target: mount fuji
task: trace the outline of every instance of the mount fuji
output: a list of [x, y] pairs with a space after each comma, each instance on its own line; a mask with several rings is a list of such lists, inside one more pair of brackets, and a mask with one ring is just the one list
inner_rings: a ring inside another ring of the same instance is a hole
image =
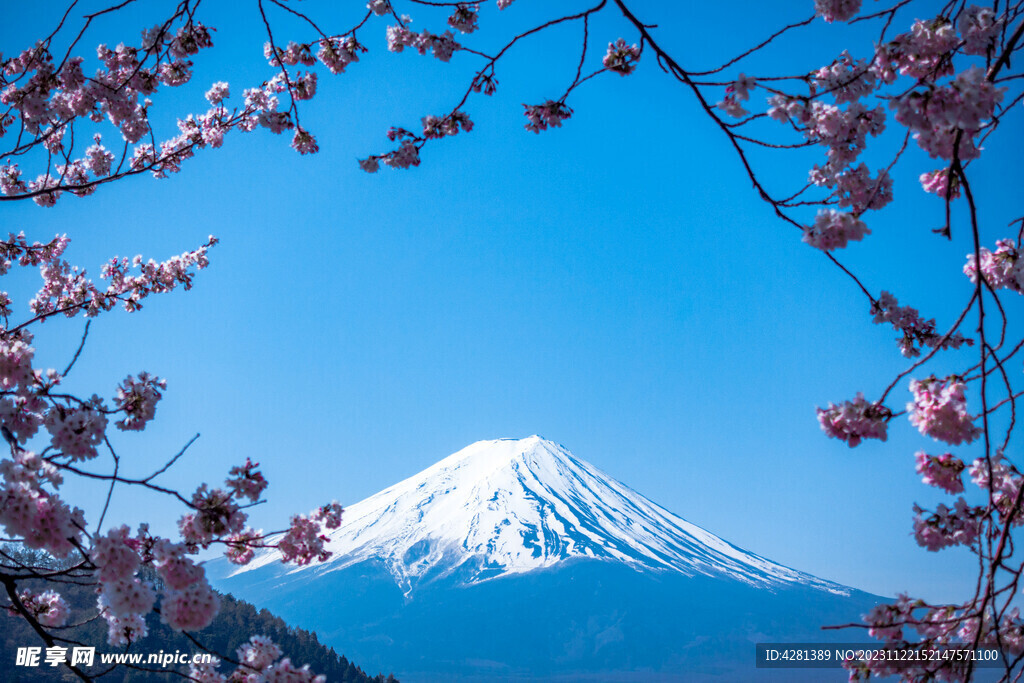
[[282, 564], [277, 550], [266, 550], [245, 567], [233, 568], [218, 560], [207, 567], [217, 587], [279, 614], [293, 625], [317, 631], [322, 640], [371, 667], [394, 671], [401, 681], [573, 681], [770, 680], [773, 672], [795, 680], [800, 673], [814, 674], [813, 680], [844, 679], [840, 671], [755, 670], [754, 642], [857, 640], [860, 634], [819, 630], [822, 625], [855, 621], [881, 598], [791, 569], [735, 546], [663, 508], [554, 443], [536, 436], [476, 442], [417, 474], [345, 509], [342, 525], [328, 535], [332, 556], [326, 563], [297, 567]]

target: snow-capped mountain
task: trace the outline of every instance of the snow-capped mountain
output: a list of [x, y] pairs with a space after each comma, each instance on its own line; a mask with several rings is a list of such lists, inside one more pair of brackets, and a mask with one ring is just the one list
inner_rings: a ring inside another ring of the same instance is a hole
[[[679, 572], [686, 575], [725, 575], [753, 585], [800, 583], [848, 596], [846, 588], [785, 567], [738, 548], [661, 507], [551, 441], [533, 435], [524, 439], [502, 439], [476, 442], [415, 475], [345, 509], [342, 526], [329, 534], [332, 557], [327, 566], [309, 565], [294, 572], [340, 569], [368, 560], [381, 560], [408, 595], [420, 577], [440, 577], [457, 571], [467, 583], [549, 567], [574, 558], [591, 558], [620, 563], [639, 569]], [[251, 571], [280, 560], [278, 551], [267, 551], [238, 572]]]
[[[880, 598], [793, 570], [737, 547], [670, 512], [552, 442], [536, 437], [477, 442], [371, 497], [346, 507], [341, 527], [329, 533], [329, 561], [300, 567], [282, 564], [278, 552], [268, 550], [240, 569], [218, 560], [206, 566], [215, 586], [278, 614], [295, 626], [317, 631], [322, 641], [375, 669], [395, 671], [402, 683], [445, 681], [612, 681], [779, 680], [772, 671], [752, 669], [754, 642], [850, 641], [864, 636], [860, 631], [821, 631], [821, 625], [858, 621]], [[840, 671], [785, 671], [784, 680], [845, 680]]]

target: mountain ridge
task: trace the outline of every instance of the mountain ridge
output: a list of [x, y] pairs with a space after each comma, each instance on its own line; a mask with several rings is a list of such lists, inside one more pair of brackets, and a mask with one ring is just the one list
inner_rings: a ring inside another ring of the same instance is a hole
[[[553, 442], [534, 435], [523, 439], [480, 440], [374, 495], [346, 508], [341, 527], [328, 533], [332, 558], [325, 564], [292, 569], [289, 573], [335, 571], [372, 559], [381, 560], [409, 598], [419, 582], [458, 573], [467, 584], [535, 570], [575, 559], [589, 559], [622, 563], [642, 571], [673, 571], [687, 575], [724, 576], [767, 588], [799, 583], [840, 595], [850, 595], [847, 587], [806, 574], [742, 549], [671, 512]], [[276, 563], [281, 558], [277, 550], [266, 550], [232, 576]]]
[[[535, 437], [477, 442], [347, 509], [340, 527], [330, 533], [327, 547], [335, 553], [326, 563], [301, 567], [281, 564], [273, 551], [264, 552], [243, 569], [231, 571], [224, 560], [206, 565], [214, 585], [281, 614], [291, 623], [315, 630], [328, 642], [371, 666], [392, 670], [407, 683], [510, 683], [620, 682], [777, 681], [779, 672], [754, 668], [755, 642], [853, 642], [867, 637], [866, 631], [821, 631], [821, 625], [853, 623], [884, 599], [815, 577], [752, 554], [675, 515], [555, 443]], [[846, 680], [842, 670], [786, 670], [786, 681]]]

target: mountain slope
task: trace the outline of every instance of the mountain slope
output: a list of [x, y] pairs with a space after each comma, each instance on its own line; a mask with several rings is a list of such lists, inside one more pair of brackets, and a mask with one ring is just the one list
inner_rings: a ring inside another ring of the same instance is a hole
[[[802, 584], [845, 595], [849, 589], [782, 566], [743, 550], [668, 511], [550, 441], [534, 436], [519, 440], [507, 439], [476, 442], [421, 472], [345, 509], [343, 525], [329, 534], [332, 559], [327, 566], [303, 568], [297, 571], [341, 569], [367, 560], [380, 560], [408, 594], [422, 577], [438, 578], [459, 572], [467, 584], [500, 576], [533, 571], [575, 558], [592, 558], [624, 564], [639, 569], [680, 572], [685, 575], [724, 575], [752, 585], [772, 586]], [[277, 551], [267, 551], [239, 572], [252, 571], [281, 559]]]
[[[858, 621], [880, 598], [796, 571], [739, 548], [673, 514], [551, 442], [531, 438], [477, 442], [417, 474], [346, 509], [343, 525], [330, 534], [329, 548], [335, 553], [327, 563], [299, 568], [281, 564], [277, 553], [269, 550], [241, 570], [216, 562], [207, 568], [217, 587], [276, 611], [294, 624], [315, 630], [328, 642], [368, 665], [394, 670], [402, 680], [417, 683], [440, 681], [616, 681], [779, 680], [778, 672], [753, 669], [754, 642], [847, 641], [862, 639], [863, 632], [820, 631], [821, 625]], [[841, 671], [786, 670], [784, 680], [845, 680]]]

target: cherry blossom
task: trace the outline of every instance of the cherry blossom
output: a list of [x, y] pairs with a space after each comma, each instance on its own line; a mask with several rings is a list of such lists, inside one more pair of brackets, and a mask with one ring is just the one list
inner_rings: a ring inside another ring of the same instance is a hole
[[904, 335], [899, 340], [899, 345], [902, 355], [909, 358], [920, 356], [920, 349], [925, 347], [936, 348], [958, 348], [965, 344], [969, 346], [973, 344], [973, 340], [966, 338], [958, 332], [945, 336], [937, 333], [935, 319], [924, 320], [917, 310], [909, 306], [899, 306], [898, 301], [891, 293], [883, 291], [872, 304], [871, 311], [875, 323], [889, 323]]
[[815, 0], [814, 4], [818, 15], [827, 22], [842, 21], [847, 21], [859, 12], [861, 4], [861, 0]]
[[472, 33], [478, 29], [478, 18], [479, 4], [458, 4], [453, 13], [448, 19], [448, 25], [464, 34], [468, 34]]
[[822, 430], [831, 438], [836, 438], [846, 442], [851, 447], [855, 447], [865, 438], [872, 438], [887, 441], [887, 425], [892, 413], [885, 407], [867, 402], [859, 392], [853, 401], [845, 401], [839, 405], [830, 403], [827, 409], [817, 408], [817, 414]]
[[292, 516], [290, 529], [279, 541], [277, 546], [283, 561], [288, 562], [294, 562], [300, 566], [308, 564], [315, 559], [322, 562], [332, 554], [323, 547], [327, 539], [321, 532], [320, 524], [313, 518], [300, 515]]
[[525, 126], [527, 130], [537, 133], [550, 127], [561, 127], [562, 121], [571, 117], [573, 111], [562, 102], [549, 100], [540, 105], [524, 105], [525, 113], [530, 122]]
[[[636, 68], [636, 63], [640, 58], [640, 49], [636, 44], [628, 45], [624, 39], [620, 38], [609, 44], [602, 62], [605, 68], [624, 76], [631, 74]], [[744, 80], [744, 93], [752, 86], [752, 82], [747, 83], [741, 73], [740, 80]]]
[[249, 498], [252, 502], [256, 502], [267, 487], [268, 483], [261, 473], [256, 470], [260, 463], [253, 463], [250, 458], [246, 458], [245, 465], [233, 467], [229, 473], [230, 477], [225, 482], [235, 496]]
[[[1015, 292], [1024, 294], [1024, 260], [1021, 260], [1014, 239], [1004, 239], [996, 242], [997, 249], [994, 253], [985, 247], [981, 247], [977, 253], [981, 263], [981, 269], [985, 282], [994, 289], [1005, 288]], [[977, 267], [975, 254], [970, 253], [962, 270], [972, 282], [977, 282]]]
[[948, 198], [953, 199], [960, 196], [960, 190], [955, 174], [951, 178], [948, 169], [939, 169], [934, 171], [921, 174], [919, 178], [923, 189], [927, 192], [935, 194], [942, 198]]
[[18, 595], [24, 609], [36, 619], [41, 625], [49, 627], [61, 627], [67, 623], [70, 613], [69, 606], [60, 594], [54, 591], [46, 591], [39, 593], [34, 593], [30, 591], [21, 591]]
[[940, 488], [952, 494], [960, 493], [964, 491], [961, 474], [965, 468], [963, 461], [949, 453], [936, 456], [929, 455], [920, 451], [915, 456], [917, 473], [922, 475], [924, 483]]
[[817, 214], [814, 224], [804, 228], [803, 241], [824, 251], [829, 251], [846, 247], [850, 241], [860, 241], [870, 231], [864, 223], [852, 213], [844, 213], [831, 209], [823, 209]]
[[91, 556], [93, 561], [99, 569], [98, 577], [101, 582], [110, 583], [126, 579], [134, 575], [140, 564], [140, 559], [134, 545], [134, 540], [129, 537], [129, 528], [123, 525], [109, 531], [104, 535], [95, 539]]
[[944, 504], [939, 504], [934, 513], [928, 515], [919, 507], [915, 505], [914, 534], [917, 542], [928, 550], [933, 552], [949, 546], [958, 545], [969, 545], [975, 542], [979, 534], [980, 519], [984, 512], [983, 508], [969, 506], [961, 496], [956, 501], [954, 507], [950, 508]]
[[146, 424], [155, 417], [156, 404], [162, 397], [161, 390], [166, 390], [166, 381], [143, 372], [138, 375], [137, 380], [129, 375], [118, 388], [115, 403], [115, 410], [125, 412], [125, 417], [114, 424], [120, 429], [130, 431], [140, 431], [144, 429]]
[[923, 380], [911, 380], [910, 389], [913, 394], [913, 401], [906, 405], [910, 421], [924, 435], [954, 445], [971, 442], [981, 434], [981, 430], [974, 425], [973, 419], [966, 410], [965, 386], [962, 380], [954, 375], [940, 380], [933, 376]]

